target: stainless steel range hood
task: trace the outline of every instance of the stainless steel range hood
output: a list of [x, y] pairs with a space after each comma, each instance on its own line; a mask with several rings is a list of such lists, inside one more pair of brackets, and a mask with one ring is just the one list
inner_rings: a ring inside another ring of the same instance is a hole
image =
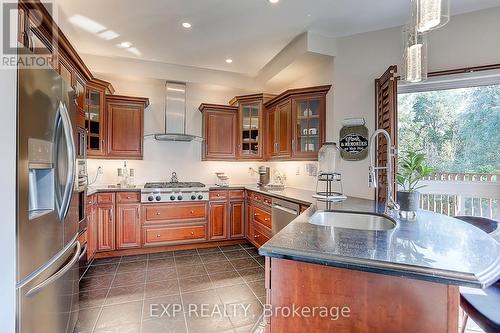
[[187, 116], [186, 99], [186, 83], [170, 82], [167, 81], [165, 85], [165, 92], [164, 127], [164, 132], [160, 133], [154, 134], [154, 138], [159, 141], [173, 141], [182, 142], [201, 141], [203, 140], [200, 136], [191, 135], [186, 133], [186, 120]]

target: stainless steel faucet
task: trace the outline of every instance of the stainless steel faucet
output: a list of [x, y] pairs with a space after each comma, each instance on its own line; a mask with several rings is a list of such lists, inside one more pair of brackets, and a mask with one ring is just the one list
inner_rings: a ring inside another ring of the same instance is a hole
[[[387, 192], [384, 209], [384, 213], [388, 214], [392, 210], [399, 210], [399, 205], [395, 202], [393, 192], [393, 175], [392, 159], [394, 156], [394, 149], [390, 136], [388, 132], [382, 129], [377, 129], [371, 136], [369, 142], [369, 160], [370, 164], [369, 169], [369, 187], [374, 188], [378, 188], [377, 180], [378, 170], [386, 170], [386, 174], [387, 178], [386, 182], [387, 186]], [[387, 159], [386, 166], [382, 167], [374, 165], [374, 155], [373, 142], [380, 134], [384, 135], [386, 139], [387, 143]]]

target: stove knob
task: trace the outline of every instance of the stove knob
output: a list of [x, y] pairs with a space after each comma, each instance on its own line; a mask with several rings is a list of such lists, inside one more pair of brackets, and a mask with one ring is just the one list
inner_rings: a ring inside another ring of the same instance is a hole
[[175, 200], [175, 196], [173, 194], [171, 197], [170, 195], [170, 200], [173, 201]]
[[152, 196], [148, 196], [147, 200], [148, 198], [148, 201], [153, 201], [154, 199], [154, 197]]
[[161, 196], [157, 195], [159, 196], [156, 196], [156, 199], [155, 197], [156, 201], [161, 201]]
[[181, 196], [180, 194], [177, 198], [178, 200], [182, 200], [183, 198], [182, 194]]
[[195, 200], [196, 199], [196, 195], [192, 195], [191, 198], [191, 200]]
[[199, 194], [201, 195], [198, 195], [198, 199], [201, 200], [203, 199], [203, 195]]

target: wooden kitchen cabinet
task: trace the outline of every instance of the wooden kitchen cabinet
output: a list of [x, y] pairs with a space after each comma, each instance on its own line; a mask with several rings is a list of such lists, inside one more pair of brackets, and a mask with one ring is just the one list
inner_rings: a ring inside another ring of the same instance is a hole
[[209, 223], [209, 240], [223, 240], [228, 238], [228, 220], [227, 215], [228, 209], [228, 205], [227, 201], [218, 201], [214, 202], [210, 202]]
[[106, 118], [107, 133], [106, 137], [107, 141], [106, 152], [106, 157], [111, 158], [142, 159], [143, 155], [144, 117], [144, 110], [149, 104], [149, 100], [146, 98], [111, 95], [106, 95], [105, 99], [106, 105]]
[[87, 155], [89, 158], [94, 157], [102, 157], [106, 155], [106, 128], [105, 126], [106, 122], [104, 108], [104, 98], [106, 87], [97, 82], [91, 81], [86, 84], [85, 111], [85, 128], [87, 132]]
[[199, 109], [202, 113], [202, 130], [204, 141], [202, 149], [202, 160], [234, 160], [237, 156], [237, 117], [238, 107], [234, 106], [207, 104], [201, 104]]
[[241, 200], [237, 201], [231, 201], [229, 205], [230, 213], [230, 239], [244, 238], [245, 236], [245, 206], [244, 201]]
[[115, 194], [113, 193], [97, 193], [97, 202], [96, 206], [97, 214], [97, 251], [110, 251], [115, 250], [115, 202], [114, 204]]
[[237, 159], [253, 160], [262, 160], [264, 157], [263, 141], [264, 133], [264, 116], [263, 107], [264, 103], [276, 96], [274, 95], [260, 93], [258, 94], [244, 95], [234, 97], [229, 103], [234, 106], [238, 106]]
[[91, 261], [94, 257], [97, 250], [97, 219], [96, 196], [95, 194], [88, 197], [87, 198], [86, 214], [87, 222], [87, 261]]
[[116, 208], [116, 249], [140, 248], [141, 244], [141, 222], [140, 215], [141, 207], [140, 203], [129, 203], [123, 204], [117, 203]]
[[317, 159], [317, 154], [325, 140], [326, 116], [326, 95], [332, 86], [329, 85], [288, 90], [265, 103], [267, 124], [267, 129], [265, 135], [268, 159], [293, 160], [313, 160]]
[[267, 120], [268, 128], [268, 156], [270, 159], [277, 158], [286, 158], [291, 156], [291, 104], [290, 100], [286, 100], [268, 111], [268, 122]]

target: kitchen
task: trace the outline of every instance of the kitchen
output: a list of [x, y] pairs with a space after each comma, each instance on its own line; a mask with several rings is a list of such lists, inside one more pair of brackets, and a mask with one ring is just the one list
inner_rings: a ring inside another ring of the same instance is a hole
[[[387, 87], [395, 88], [396, 75], [410, 75], [387, 67], [400, 64], [403, 53], [401, 26], [409, 20], [410, 2], [391, 2], [376, 8], [367, 2], [361, 14], [376, 13], [365, 23], [340, 19], [353, 9], [350, 5], [261, 0], [258, 4], [246, 1], [203, 4], [195, 1], [151, 2], [132, 11], [134, 4], [58, 1], [47, 3], [20, 1], [16, 36], [21, 49], [50, 56], [52, 70], [18, 68], [2, 71], [2, 94], [6, 107], [18, 110], [7, 117], [2, 147], [11, 161], [4, 172], [5, 220], [20, 221], [28, 210], [27, 221], [45, 221], [27, 229], [14, 223], [2, 225], [2, 253], [11, 254], [1, 280], [4, 303], [1, 320], [7, 332], [240, 332], [289, 331], [394, 332], [455, 332], [461, 329], [491, 331], [462, 302], [466, 288], [489, 291], [500, 276], [500, 251], [495, 229], [489, 234], [460, 220], [420, 209], [403, 217], [400, 191], [384, 178], [394, 179], [390, 163], [397, 164], [390, 143], [376, 147], [375, 129], [385, 129], [396, 146], [397, 124], [381, 122], [388, 102]], [[467, 68], [498, 83], [498, 41], [500, 3], [485, 0], [474, 4], [453, 0], [448, 24], [428, 33], [428, 83], [436, 72]], [[34, 72], [53, 73], [63, 97], [53, 120], [37, 124], [55, 124], [55, 138], [33, 131], [32, 89], [55, 96]], [[270, 304], [271, 310], [296, 305], [303, 307], [330, 306], [330, 318], [318, 314], [311, 318], [264, 313]], [[56, 228], [49, 223], [52, 214], [67, 225], [55, 245]], [[360, 144], [349, 153], [341, 141], [347, 132]], [[70, 302], [55, 302], [71, 280]], [[243, 28], [264, 12], [265, 25]], [[52, 242], [52, 249], [45, 266], [42, 244]], [[61, 184], [52, 192], [51, 171]], [[58, 306], [58, 317], [43, 303]], [[122, 21], [132, 14], [136, 20], [128, 25]], [[251, 30], [250, 43], [239, 39]], [[208, 308], [210, 315], [200, 315], [202, 305]], [[232, 34], [226, 28], [234, 26], [240, 29]], [[382, 15], [392, 11], [397, 19]], [[31, 200], [23, 203], [23, 192]], [[294, 17], [292, 25], [283, 18]], [[445, 260], [443, 251], [454, 258]]]

